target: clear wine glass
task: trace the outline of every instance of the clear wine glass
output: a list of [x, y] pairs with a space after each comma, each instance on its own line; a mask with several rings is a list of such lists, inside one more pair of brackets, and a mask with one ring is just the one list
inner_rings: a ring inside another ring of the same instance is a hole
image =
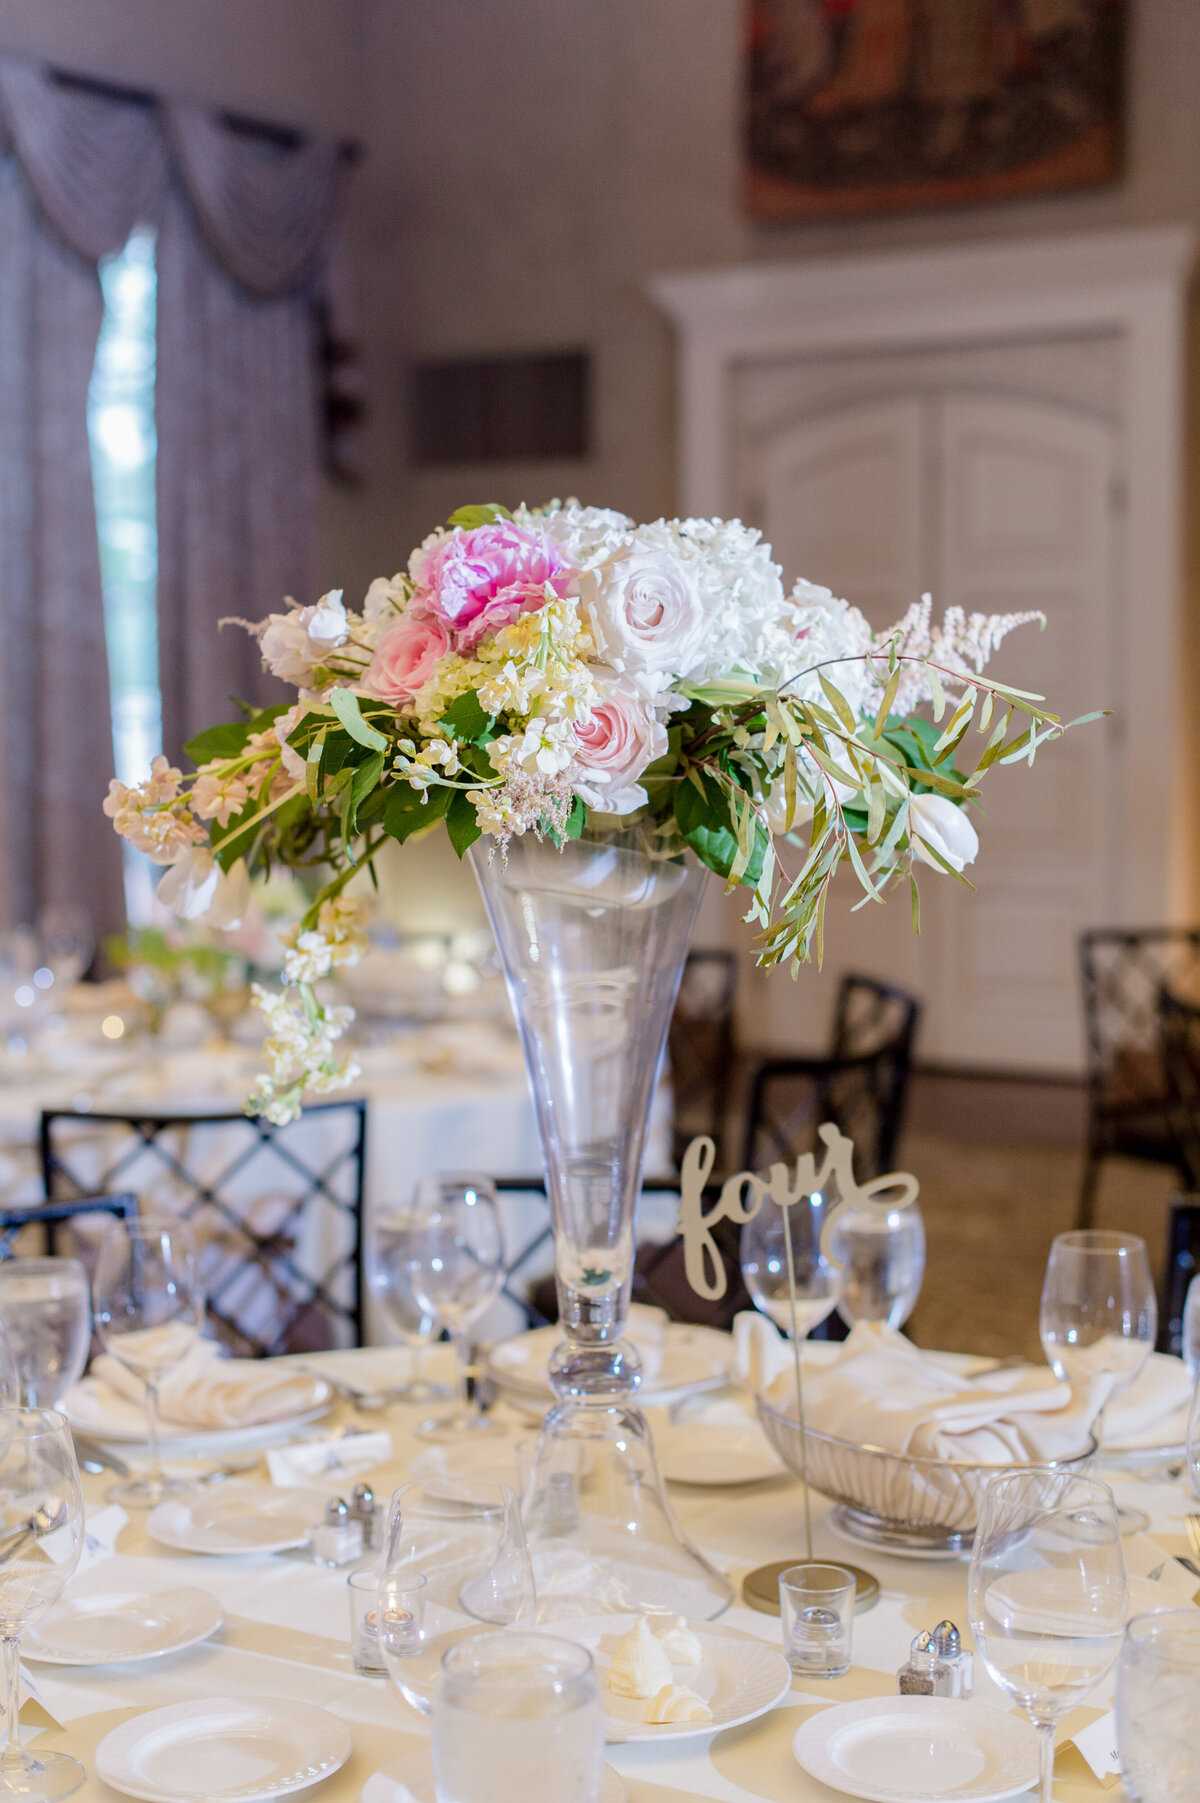
[[430, 1717], [442, 1658], [451, 1647], [490, 1628], [536, 1625], [536, 1588], [516, 1493], [500, 1481], [481, 1479], [472, 1483], [470, 1502], [450, 1501], [415, 1483], [397, 1490], [391, 1499], [381, 1559], [375, 1623], [379, 1645], [389, 1676], [403, 1700], [423, 1717]]
[[[1058, 1377], [1077, 1385], [1099, 1376], [1113, 1380], [1093, 1428], [1101, 1442], [1104, 1408], [1113, 1396], [1130, 1385], [1142, 1371], [1153, 1349], [1157, 1328], [1157, 1301], [1144, 1241], [1137, 1235], [1114, 1231], [1084, 1230], [1059, 1234], [1051, 1245], [1040, 1305], [1040, 1338], [1048, 1362]], [[1148, 1526], [1148, 1517], [1140, 1510], [1122, 1509], [1120, 1522], [1127, 1533]]]
[[0, 1319], [0, 1408], [14, 1408], [20, 1406], [20, 1382], [15, 1359], [2, 1319]]
[[91, 1309], [87, 1272], [78, 1260], [66, 1257], [14, 1258], [0, 1263], [0, 1315], [18, 1375], [24, 1407], [55, 1407], [84, 1371], [91, 1344]]
[[449, 1334], [455, 1350], [458, 1402], [453, 1414], [419, 1424], [416, 1431], [439, 1439], [495, 1427], [468, 1395], [467, 1379], [471, 1353], [470, 1330], [500, 1292], [504, 1278], [503, 1240], [494, 1187], [489, 1180], [469, 1175], [446, 1175], [419, 1183], [412, 1205], [406, 1255], [414, 1299], [421, 1312], [429, 1314]]
[[107, 1492], [111, 1499], [136, 1507], [151, 1507], [185, 1485], [167, 1477], [160, 1466], [158, 1389], [164, 1376], [186, 1357], [198, 1340], [204, 1316], [204, 1300], [190, 1231], [185, 1222], [169, 1217], [145, 1217], [136, 1222], [114, 1221], [105, 1232], [100, 1248], [93, 1286], [94, 1318], [106, 1351], [146, 1385], [148, 1464], [143, 1476], [120, 1481]]
[[42, 1799], [46, 1803], [70, 1796], [85, 1780], [85, 1770], [76, 1759], [59, 1752], [28, 1750], [21, 1745], [19, 1722], [19, 1644], [23, 1628], [46, 1613], [59, 1598], [77, 1566], [83, 1533], [84, 1508], [71, 1434], [65, 1416], [53, 1411], [15, 1408], [0, 1410], [0, 1644], [3, 1654], [6, 1704], [4, 1748], [0, 1755], [0, 1798]]
[[1178, 1803], [1195, 1794], [1196, 1776], [1200, 1769], [1200, 1710], [1196, 1706], [1200, 1688], [1200, 1613], [1191, 1607], [1135, 1616], [1127, 1626], [1118, 1666], [1116, 1709], [1117, 1738], [1123, 1786], [1131, 1803]]
[[[821, 1247], [821, 1235], [830, 1210], [820, 1192], [791, 1204], [785, 1229], [784, 1212], [771, 1196], [765, 1196], [757, 1214], [741, 1228], [740, 1263], [745, 1285], [756, 1307], [790, 1338], [793, 1330], [792, 1297], [794, 1283], [796, 1333], [803, 1338], [832, 1312], [839, 1299], [839, 1272]], [[790, 1233], [792, 1278], [789, 1282], [787, 1242]]]
[[1189, 1414], [1186, 1447], [1188, 1467], [1192, 1488], [1195, 1495], [1200, 1498], [1200, 1379], [1194, 1389]]
[[447, 1393], [444, 1386], [433, 1383], [422, 1375], [422, 1353], [440, 1330], [436, 1316], [419, 1300], [415, 1279], [421, 1263], [412, 1256], [413, 1236], [419, 1239], [424, 1229], [424, 1215], [405, 1204], [380, 1203], [369, 1206], [365, 1229], [364, 1264], [368, 1291], [388, 1322], [397, 1331], [414, 1356], [412, 1381], [390, 1392], [392, 1396], [410, 1401], [429, 1401]]
[[920, 1295], [925, 1270], [926, 1243], [923, 1219], [915, 1202], [903, 1207], [849, 1203], [837, 1212], [828, 1239], [830, 1253], [841, 1267], [837, 1307], [843, 1319], [852, 1327], [858, 1320], [881, 1321], [898, 1330], [910, 1315]]
[[1055, 1724], [1106, 1676], [1117, 1659], [1128, 1612], [1128, 1589], [1116, 1506], [1108, 1485], [1044, 1468], [1001, 1474], [989, 1481], [983, 1494], [968, 1576], [968, 1611], [975, 1646], [992, 1678], [1032, 1721], [1040, 1736], [1040, 1803], [1052, 1803]]

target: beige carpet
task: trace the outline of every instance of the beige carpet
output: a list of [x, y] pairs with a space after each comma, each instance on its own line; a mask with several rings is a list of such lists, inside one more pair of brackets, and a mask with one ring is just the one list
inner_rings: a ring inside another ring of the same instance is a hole
[[[988, 1144], [915, 1131], [905, 1137], [899, 1164], [918, 1177], [928, 1245], [925, 1285], [906, 1330], [920, 1345], [998, 1355], [1017, 1353], [1040, 1359], [1038, 1305], [1046, 1261], [1054, 1234], [1074, 1227], [1082, 1154], [1061, 1146]], [[1166, 1168], [1113, 1159], [1105, 1165], [1095, 1225], [1138, 1232], [1145, 1237], [1156, 1281], [1164, 1259], [1168, 1197], [1178, 1185], [1174, 1173]]]

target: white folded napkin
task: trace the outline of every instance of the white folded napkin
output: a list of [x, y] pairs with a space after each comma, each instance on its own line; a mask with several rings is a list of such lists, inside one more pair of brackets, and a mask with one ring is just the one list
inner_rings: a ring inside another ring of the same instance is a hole
[[1129, 1450], [1184, 1443], [1193, 1386], [1183, 1361], [1174, 1356], [1152, 1353], [1133, 1384], [1113, 1396], [1105, 1409], [1101, 1433], [1104, 1446]]
[[390, 1433], [376, 1432], [305, 1441], [286, 1447], [269, 1449], [266, 1456], [271, 1482], [280, 1487], [309, 1487], [315, 1477], [355, 1475], [389, 1460], [393, 1455], [393, 1445]]
[[[182, 1361], [164, 1377], [159, 1389], [160, 1412], [164, 1423], [198, 1429], [236, 1428], [290, 1419], [320, 1404], [328, 1393], [325, 1381], [282, 1361], [224, 1359], [217, 1343], [200, 1339]], [[111, 1354], [103, 1354], [92, 1363], [91, 1377], [95, 1403], [127, 1415], [131, 1404], [144, 1411], [144, 1384]]]
[[[1076, 1387], [1056, 1379], [1047, 1367], [999, 1367], [968, 1378], [914, 1347], [903, 1335], [878, 1322], [859, 1322], [830, 1364], [805, 1371], [805, 1414], [808, 1427], [851, 1442], [914, 1456], [981, 1464], [1027, 1463], [1074, 1456], [1086, 1450], [1093, 1422], [1111, 1391], [1113, 1378], [1099, 1375]], [[785, 1408], [793, 1407], [794, 1377], [784, 1370], [768, 1388], [768, 1399]]]
[[756, 1310], [741, 1312], [735, 1316], [732, 1326], [734, 1348], [731, 1369], [731, 1380], [756, 1394], [766, 1391], [783, 1373], [794, 1372], [794, 1355], [791, 1342], [781, 1334], [772, 1322]]

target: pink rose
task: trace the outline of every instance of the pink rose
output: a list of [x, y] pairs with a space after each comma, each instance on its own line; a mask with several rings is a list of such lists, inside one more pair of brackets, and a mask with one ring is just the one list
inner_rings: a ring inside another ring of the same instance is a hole
[[482, 636], [545, 604], [547, 583], [556, 596], [565, 595], [574, 576], [559, 549], [539, 530], [502, 521], [468, 530], [459, 529], [426, 552], [422, 552], [414, 568], [419, 601], [453, 629], [456, 650], [470, 651]]
[[609, 814], [626, 814], [645, 804], [647, 796], [637, 779], [651, 763], [665, 754], [668, 744], [667, 732], [633, 684], [621, 677], [602, 684], [601, 698], [593, 707], [589, 718], [575, 725], [576, 754], [584, 780], [576, 786], [587, 805]]
[[381, 636], [366, 674], [365, 685], [370, 693], [398, 707], [410, 701], [434, 673], [438, 661], [452, 649], [450, 634], [441, 622], [424, 614], [409, 611], [396, 620]]

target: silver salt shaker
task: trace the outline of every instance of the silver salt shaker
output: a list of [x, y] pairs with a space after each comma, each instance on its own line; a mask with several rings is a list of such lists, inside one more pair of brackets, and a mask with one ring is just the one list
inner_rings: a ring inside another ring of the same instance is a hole
[[950, 1672], [952, 1686], [949, 1693], [953, 1698], [968, 1699], [973, 1695], [973, 1653], [962, 1648], [960, 1634], [955, 1624], [947, 1619], [940, 1622], [933, 1631], [933, 1639], [940, 1661]]
[[371, 1486], [361, 1483], [355, 1485], [348, 1511], [349, 1520], [361, 1523], [362, 1549], [365, 1553], [376, 1548], [378, 1537], [378, 1509]]
[[899, 1695], [934, 1696], [950, 1696], [952, 1681], [949, 1668], [941, 1662], [933, 1633], [924, 1629], [913, 1641], [908, 1661], [897, 1673]]
[[317, 1564], [333, 1567], [342, 1566], [361, 1556], [363, 1549], [363, 1530], [361, 1521], [351, 1519], [348, 1506], [343, 1498], [331, 1498], [327, 1504], [323, 1523], [314, 1530], [312, 1537], [312, 1557]]

